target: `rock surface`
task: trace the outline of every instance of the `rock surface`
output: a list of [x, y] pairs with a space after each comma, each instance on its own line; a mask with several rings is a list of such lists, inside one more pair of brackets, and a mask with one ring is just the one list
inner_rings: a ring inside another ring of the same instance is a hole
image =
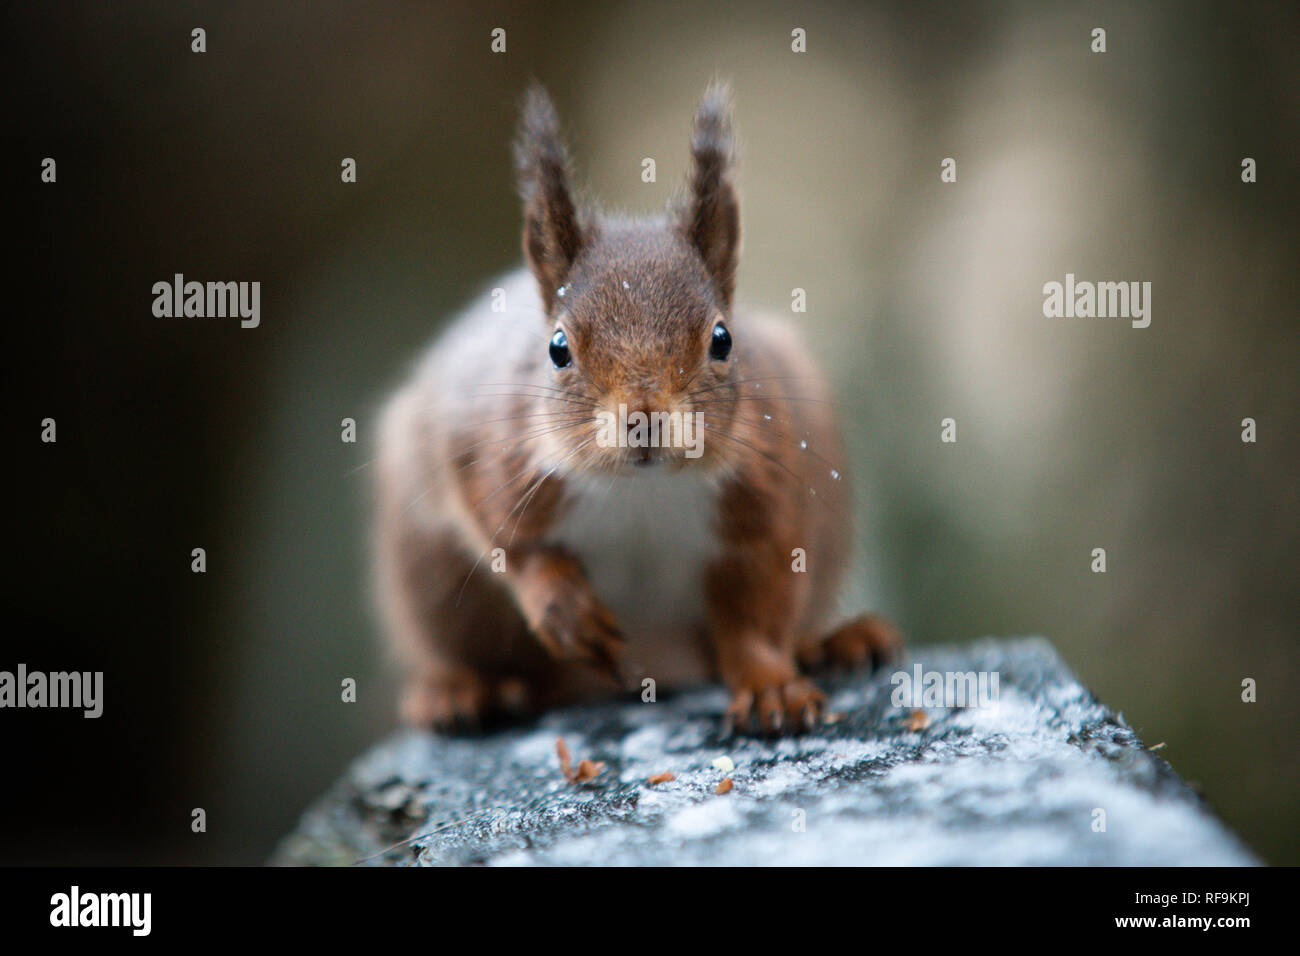
[[[1028, 639], [917, 649], [895, 669], [825, 682], [835, 720], [807, 734], [779, 739], [721, 738], [719, 721], [727, 699], [722, 689], [710, 688], [658, 700], [595, 703], [545, 715], [527, 725], [476, 737], [398, 734], [361, 757], [282, 842], [271, 862], [283, 864], [446, 865], [452, 864], [795, 865], [919, 864], [988, 865], [1232, 865], [1258, 862], [1161, 758], [1147, 749], [1126, 724], [1082, 687], [1046, 641]], [[891, 675], [919, 665], [924, 671], [997, 673], [997, 707], [927, 708], [923, 718], [891, 703]], [[561, 774], [555, 738], [563, 736], [575, 760], [604, 761], [603, 771], [590, 783], [571, 783]], [[676, 777], [651, 786], [646, 780], [664, 772]], [[726, 776], [734, 782], [729, 793], [715, 792]], [[1093, 829], [1104, 810], [1105, 832]]]

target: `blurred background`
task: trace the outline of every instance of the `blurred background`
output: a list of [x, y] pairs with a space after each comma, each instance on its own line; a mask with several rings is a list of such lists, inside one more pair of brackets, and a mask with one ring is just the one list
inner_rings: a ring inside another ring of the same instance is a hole
[[[738, 4], [594, 2], [549, 3], [9, 3], [0, 14], [9, 117], [3, 127], [8, 243], [6, 414], [10, 503], [1, 668], [105, 670], [105, 714], [1, 712], [0, 863], [257, 863], [353, 756], [393, 726], [393, 686], [369, 600], [366, 518], [374, 409], [447, 316], [519, 259], [519, 219], [508, 150], [519, 95], [534, 75], [552, 89], [584, 184], [613, 208], [658, 211], [682, 180], [693, 104], [715, 72], [733, 80], [742, 150], [743, 302], [789, 314], [791, 288], [807, 290], [806, 339], [834, 376], [852, 448], [868, 591], [917, 643], [1047, 634], [1083, 681], [1125, 716], [1268, 862], [1300, 864], [1297, 647], [1297, 213], [1300, 92], [1295, 4], [1223, 3]], [[190, 279], [262, 282], [262, 326], [244, 331], [236, 320], [154, 318], [151, 285], [180, 272]], [[1152, 282], [1152, 322], [1044, 318], [1042, 286], [1070, 272], [1082, 279]], [[340, 442], [342, 418], [358, 420], [359, 444]], [[57, 419], [58, 444], [38, 442], [44, 417]], [[38, 181], [45, 156], [57, 158], [57, 185]], [[359, 681], [356, 704], [339, 702], [344, 677]], [[1258, 680], [1258, 703], [1239, 701], [1244, 677]], [[958, 421], [957, 444], [939, 442], [944, 417]], [[342, 158], [357, 159], [357, 183], [340, 183]], [[207, 573], [190, 573], [192, 548], [207, 549]], [[193, 807], [207, 810], [208, 832], [189, 832]], [[1258, 183], [1241, 182], [1242, 157], [1258, 161]], [[657, 159], [658, 183], [640, 181], [642, 158]], [[489, 52], [493, 28], [507, 30], [507, 53]], [[944, 157], [957, 159], [957, 183], [939, 181]], [[1089, 571], [1095, 547], [1107, 549], [1108, 573]], [[1258, 421], [1258, 443], [1240, 441], [1244, 417]], [[1106, 29], [1107, 53], [1090, 52], [1092, 28]], [[193, 28], [206, 29], [207, 53], [190, 52]], [[791, 52], [793, 28], [806, 29], [807, 53]]]

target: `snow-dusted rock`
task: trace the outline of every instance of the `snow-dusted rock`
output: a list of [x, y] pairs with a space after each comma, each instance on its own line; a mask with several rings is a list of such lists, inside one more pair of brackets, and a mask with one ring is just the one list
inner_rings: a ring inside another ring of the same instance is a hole
[[[296, 831], [283, 841], [273, 862], [292, 864], [565, 864], [736, 865], [979, 864], [1225, 865], [1258, 863], [1167, 764], [1077, 681], [1046, 641], [1029, 639], [916, 649], [894, 669], [826, 682], [834, 721], [804, 735], [771, 740], [720, 735], [726, 695], [715, 687], [657, 700], [592, 704], [552, 713], [526, 725], [470, 738], [404, 733], [376, 746], [305, 814]], [[896, 673], [915, 675], [918, 663], [923, 673], [998, 675], [996, 704], [958, 708], [895, 706]], [[554, 743], [562, 736], [574, 758], [605, 762], [602, 773], [589, 783], [571, 783], [562, 775]], [[667, 771], [676, 778], [653, 786], [646, 780]], [[715, 792], [724, 777], [733, 780], [729, 793]]]

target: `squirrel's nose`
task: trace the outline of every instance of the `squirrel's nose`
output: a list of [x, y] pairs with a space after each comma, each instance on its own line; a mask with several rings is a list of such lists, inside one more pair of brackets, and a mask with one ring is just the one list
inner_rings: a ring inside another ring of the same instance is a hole
[[636, 411], [649, 415], [665, 409], [667, 405], [667, 397], [662, 390], [656, 388], [642, 387], [628, 390], [626, 394], [626, 403], [629, 414]]

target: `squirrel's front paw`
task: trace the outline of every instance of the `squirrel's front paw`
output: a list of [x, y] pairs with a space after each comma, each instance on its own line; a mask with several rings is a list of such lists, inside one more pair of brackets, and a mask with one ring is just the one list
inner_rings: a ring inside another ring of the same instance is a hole
[[608, 673], [621, 683], [623, 679], [618, 667], [618, 659], [624, 648], [623, 635], [613, 614], [607, 606], [587, 588], [576, 588], [556, 596], [547, 603], [534, 630], [539, 640], [553, 656], [562, 659], [577, 659], [586, 661]]
[[483, 681], [471, 670], [463, 668], [444, 669], [440, 668], [409, 679], [401, 695], [400, 714], [405, 723], [420, 728], [445, 730], [476, 727], [486, 704], [486, 688]]
[[812, 729], [821, 718], [825, 705], [825, 695], [806, 677], [796, 677], [790, 680], [758, 688], [742, 687], [734, 692], [724, 720], [724, 731], [728, 736], [735, 731], [750, 732], [757, 725], [763, 733], [774, 734]]
[[800, 659], [805, 668], [827, 667], [845, 669], [855, 669], [866, 666], [874, 667], [897, 660], [901, 652], [902, 639], [897, 628], [887, 620], [877, 615], [862, 615], [843, 624], [834, 631], [819, 640], [811, 642], [801, 649]]
[[724, 733], [751, 732], [757, 727], [761, 732], [771, 734], [811, 729], [821, 718], [825, 705], [825, 696], [808, 678], [799, 675], [792, 653], [770, 642], [753, 636], [747, 638], [725, 635], [718, 643], [721, 675], [733, 694], [724, 722]]

